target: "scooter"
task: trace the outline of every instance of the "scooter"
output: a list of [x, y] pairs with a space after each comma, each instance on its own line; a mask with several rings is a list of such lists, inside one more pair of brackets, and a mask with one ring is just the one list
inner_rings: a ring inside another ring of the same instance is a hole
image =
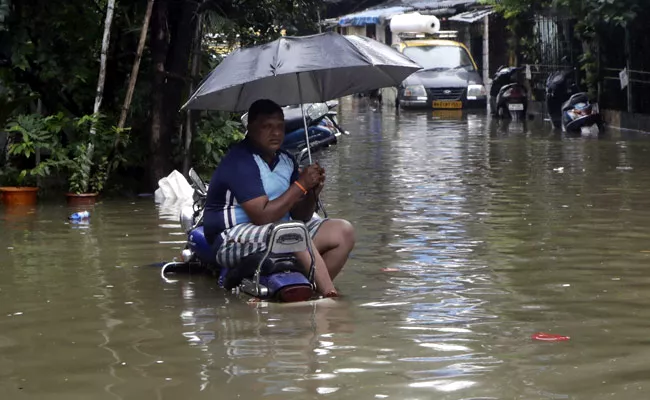
[[[339, 137], [343, 134], [349, 135], [349, 132], [343, 130], [338, 123], [337, 113], [334, 109], [338, 106], [338, 101], [330, 101], [325, 103], [321, 103], [305, 104], [305, 117], [308, 128], [310, 146], [311, 150], [317, 150], [337, 143]], [[283, 108], [285, 123], [285, 138], [282, 147], [285, 150], [295, 155], [301, 150], [306, 147], [306, 138], [304, 130], [304, 124], [302, 111], [300, 106], [289, 106]], [[246, 129], [248, 112], [241, 117], [242, 124]]]
[[[188, 172], [193, 190], [193, 205], [184, 207], [180, 213], [180, 223], [183, 230], [187, 235], [187, 243], [181, 253], [181, 261], [173, 261], [162, 266], [161, 277], [169, 282], [165, 275], [169, 268], [193, 268], [209, 272], [216, 276], [218, 285], [227, 290], [245, 293], [259, 300], [283, 302], [307, 301], [315, 296], [314, 274], [315, 262], [308, 231], [304, 223], [295, 221], [278, 223], [273, 226], [266, 238], [267, 250], [261, 253], [252, 254], [244, 259], [235, 268], [227, 268], [217, 264], [215, 252], [206, 239], [203, 224], [203, 214], [208, 190], [207, 186], [193, 169]], [[304, 268], [293, 254], [306, 250], [311, 256], [310, 266], [306, 274]]]
[[550, 120], [555, 128], [558, 129], [562, 127], [562, 106], [570, 97], [578, 92], [577, 86], [573, 78], [574, 71], [569, 69], [566, 70], [556, 71], [547, 78], [546, 85], [546, 105]]
[[507, 118], [521, 121], [525, 121], [528, 107], [528, 98], [526, 88], [516, 80], [516, 73], [523, 69], [523, 67], [511, 67], [501, 66], [495, 73], [490, 91], [490, 108], [493, 115], [500, 118]]
[[571, 133], [578, 133], [589, 136], [598, 134], [602, 132], [602, 120], [598, 104], [590, 101], [588, 94], [583, 92], [575, 94], [567, 101], [562, 106], [562, 127], [564, 132]]
[[573, 70], [565, 70], [563, 71], [556, 71], [549, 76], [546, 83], [546, 104], [550, 120], [555, 128], [560, 128], [565, 132], [587, 134], [585, 135], [598, 134], [602, 129], [602, 120], [597, 103], [591, 102], [586, 92], [579, 92], [579, 89], [573, 78]]

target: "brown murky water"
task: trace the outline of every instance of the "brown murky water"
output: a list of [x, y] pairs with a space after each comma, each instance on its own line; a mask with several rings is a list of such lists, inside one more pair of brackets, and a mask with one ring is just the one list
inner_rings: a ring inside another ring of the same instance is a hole
[[[60, 204], [42, 204], [30, 215], [16, 215], [0, 208], [0, 399], [311, 399], [328, 397], [346, 399], [644, 399], [650, 398], [650, 270], [650, 140], [644, 136], [628, 137], [614, 132], [600, 139], [564, 137], [537, 123], [526, 126], [497, 124], [483, 115], [437, 116], [424, 112], [371, 111], [365, 101], [343, 100], [342, 122], [353, 134], [316, 157], [327, 169], [329, 182], [325, 200], [330, 214], [353, 221], [358, 231], [358, 245], [338, 285], [345, 298], [330, 304], [256, 307], [218, 289], [206, 276], [176, 275], [174, 284], [161, 281], [154, 263], [177, 257], [184, 239], [177, 221], [177, 205], [156, 206], [151, 199], [105, 202], [94, 207], [89, 226], [70, 225], [64, 221], [70, 210]], [[571, 336], [568, 342], [550, 343], [530, 340], [537, 331]]]

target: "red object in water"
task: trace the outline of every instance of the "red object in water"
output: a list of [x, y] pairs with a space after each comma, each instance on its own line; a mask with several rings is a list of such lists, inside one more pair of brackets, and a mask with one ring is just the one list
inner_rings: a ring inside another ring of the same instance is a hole
[[565, 336], [546, 333], [540, 332], [541, 333], [536, 333], [532, 335], [532, 339], [534, 340], [545, 341], [555, 342], [562, 341], [566, 341], [570, 340], [570, 336]]
[[400, 270], [396, 268], [382, 268], [381, 271], [384, 272], [399, 272]]

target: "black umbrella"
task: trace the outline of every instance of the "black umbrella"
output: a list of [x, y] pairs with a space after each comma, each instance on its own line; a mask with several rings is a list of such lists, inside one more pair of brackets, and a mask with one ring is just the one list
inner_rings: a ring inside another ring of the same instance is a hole
[[[280, 105], [318, 103], [353, 94], [386, 87], [396, 86], [421, 67], [405, 56], [386, 45], [369, 38], [353, 35], [343, 35], [331, 32], [301, 37], [282, 37], [270, 43], [252, 47], [238, 49], [228, 56], [216, 67], [191, 96], [183, 108], [230, 111], [242, 111], [248, 109], [253, 102], [261, 98], [271, 99]], [[310, 165], [311, 156], [307, 126], [304, 120]]]

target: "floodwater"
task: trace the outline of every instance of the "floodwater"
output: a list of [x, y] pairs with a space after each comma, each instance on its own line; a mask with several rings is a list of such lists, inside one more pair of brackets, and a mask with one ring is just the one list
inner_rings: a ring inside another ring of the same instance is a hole
[[[450, 399], [650, 399], [650, 232], [650, 139], [613, 131], [600, 138], [568, 138], [537, 121], [527, 124], [498, 124], [482, 114], [438, 115], [428, 112], [372, 111], [365, 100], [343, 99], [340, 122], [353, 134], [317, 156], [329, 175], [325, 203], [330, 215], [351, 220], [356, 226], [359, 241], [345, 272], [335, 281], [344, 297], [334, 302], [292, 306], [248, 304], [245, 299], [219, 290], [209, 276], [175, 274], [165, 283], [154, 264], [178, 256], [184, 239], [177, 221], [178, 204], [155, 205], [151, 198], [104, 202], [93, 207], [89, 225], [70, 225], [64, 221], [70, 210], [60, 203], [44, 203], [27, 216], [0, 209], [0, 399]], [[569, 342], [544, 342], [531, 339], [537, 331], [569, 336]]]

